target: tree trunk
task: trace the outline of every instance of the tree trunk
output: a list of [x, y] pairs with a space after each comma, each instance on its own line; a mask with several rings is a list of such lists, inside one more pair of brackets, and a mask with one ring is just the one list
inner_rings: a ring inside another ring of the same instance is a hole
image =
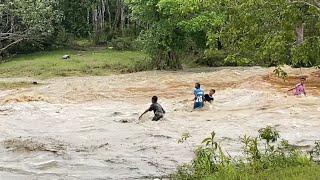
[[304, 40], [304, 31], [305, 23], [302, 23], [297, 26], [295, 32], [296, 30], [296, 42], [298, 46], [302, 44], [303, 44]]
[[123, 0], [120, 0], [120, 12], [121, 10], [120, 17], [120, 24], [122, 36], [124, 36], [124, 30], [125, 22], [124, 5]]
[[168, 51], [170, 52], [163, 50], [158, 50], [158, 51], [155, 58], [154, 56], [154, 60], [155, 64], [154, 64], [158, 70], [167, 69], [175, 70], [182, 69], [182, 65], [180, 60], [174, 51]]
[[182, 66], [180, 60], [174, 51], [169, 51], [168, 54], [168, 65], [170, 69], [179, 70], [177, 69], [182, 69]]
[[112, 19], [110, 11], [109, 0], [106, 0], [106, 8], [108, 16], [108, 21], [109, 29], [111, 32], [112, 28]]
[[101, 8], [101, 14], [102, 28], [106, 27], [105, 26], [105, 10], [106, 12], [105, 0], [101, 0], [102, 7]]
[[98, 13], [97, 12], [98, 16], [98, 19], [97, 17], [98, 21], [98, 26], [99, 24], [98, 28], [98, 31], [99, 33], [102, 32], [103, 26], [103, 19], [102, 21], [103, 17], [102, 14], [102, 10], [99, 6], [97, 11]]
[[95, 34], [96, 36], [97, 34], [98, 29], [97, 20], [97, 9], [95, 8], [93, 8], [92, 16], [93, 30]]
[[113, 24], [113, 30], [116, 30], [118, 26], [119, 17], [121, 12], [120, 5], [120, 0], [117, 0], [116, 3], [116, 11]]

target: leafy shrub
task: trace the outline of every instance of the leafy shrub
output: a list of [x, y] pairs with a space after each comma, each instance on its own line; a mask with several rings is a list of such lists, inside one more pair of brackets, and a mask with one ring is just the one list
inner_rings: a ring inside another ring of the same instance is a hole
[[315, 166], [320, 169], [320, 166], [315, 165], [314, 161], [314, 157], [320, 155], [320, 142], [316, 142], [314, 150], [312, 152], [313, 156], [308, 157], [307, 155], [291, 145], [285, 140], [278, 142], [280, 136], [278, 131], [268, 125], [267, 127], [259, 130], [259, 136], [255, 137], [245, 136], [241, 138], [241, 142], [243, 145], [243, 154], [245, 155], [245, 159], [241, 159], [237, 160], [229, 156], [226, 156], [218, 142], [214, 141], [215, 134], [213, 131], [210, 136], [202, 141], [202, 145], [196, 148], [195, 153], [195, 157], [191, 163], [192, 164], [186, 164], [179, 166], [177, 172], [170, 177], [173, 179], [202, 179], [208, 177], [212, 177], [212, 179], [216, 179], [218, 177], [224, 179], [241, 179], [251, 177], [258, 173], [270, 172], [277, 169], [295, 167], [313, 167]]
[[320, 37], [315, 38], [311, 39], [305, 41], [302, 45], [297, 46], [293, 46], [291, 50], [292, 52], [292, 60], [291, 64], [295, 67], [308, 67], [320, 65]]
[[52, 38], [53, 44], [53, 45], [55, 48], [64, 47], [69, 47], [74, 45], [75, 37], [72, 33], [67, 33], [65, 29], [60, 29], [57, 33], [55, 37], [54, 38], [53, 40]]
[[[112, 64], [111, 67], [116, 70], [121, 72], [122, 73], [130, 73], [143, 71], [150, 70], [153, 68], [152, 62], [150, 60], [146, 59], [145, 60], [141, 60], [135, 61], [130, 65], [123, 64], [119, 63]], [[105, 65], [108, 66], [109, 68], [109, 65]]]
[[224, 59], [226, 58], [226, 53], [224, 51], [220, 50], [206, 50], [203, 56], [200, 56], [200, 58], [196, 60], [196, 63], [201, 65], [205, 65], [211, 67], [218, 66], [222, 66], [226, 63], [224, 63]]
[[138, 50], [139, 48], [138, 49], [139, 45], [138, 47], [139, 42], [134, 39], [135, 38], [129, 37], [117, 37], [119, 38], [112, 39], [109, 43], [109, 47], [112, 47], [117, 50]]
[[237, 55], [233, 55], [235, 54], [231, 55], [228, 55], [224, 60], [224, 64], [228, 66], [249, 66], [253, 65], [253, 63], [250, 59], [245, 57], [241, 57]]
[[277, 67], [273, 72], [276, 76], [283, 79], [284, 80], [286, 80], [284, 79], [288, 77], [287, 71], [286, 73], [280, 66], [279, 66], [277, 66]]
[[106, 45], [112, 38], [112, 34], [100, 32], [96, 32], [92, 34], [90, 35], [92, 36], [90, 36], [93, 41], [95, 45]]

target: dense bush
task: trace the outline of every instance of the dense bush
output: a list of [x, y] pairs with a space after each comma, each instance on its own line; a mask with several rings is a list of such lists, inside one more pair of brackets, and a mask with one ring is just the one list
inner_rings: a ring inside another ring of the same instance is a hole
[[135, 38], [131, 37], [117, 37], [119, 38], [115, 38], [110, 41], [110, 43], [108, 43], [108, 46], [113, 48], [117, 50], [139, 50], [139, 41], [135, 40]]
[[320, 37], [315, 37], [317, 38], [310, 39], [306, 41], [300, 46], [296, 46], [292, 47], [292, 65], [295, 67], [309, 67], [317, 65], [320, 65]]
[[139, 60], [133, 61], [133, 62], [129, 64], [125, 64], [117, 63], [111, 65], [112, 69], [116, 70], [122, 73], [130, 73], [143, 71], [152, 70], [154, 66], [151, 60], [147, 59], [143, 59], [145, 60]]
[[229, 64], [225, 62], [225, 58], [227, 57], [227, 53], [225, 51], [221, 50], [217, 50], [213, 49], [215, 50], [208, 50], [204, 52], [204, 55], [198, 54], [198, 59], [195, 60], [196, 63], [201, 65], [210, 66], [208, 67], [222, 66], [227, 65]]

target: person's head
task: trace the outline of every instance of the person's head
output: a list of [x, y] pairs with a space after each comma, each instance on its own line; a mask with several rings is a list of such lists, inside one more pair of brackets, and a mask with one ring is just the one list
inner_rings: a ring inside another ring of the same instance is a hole
[[152, 99], [152, 103], [157, 103], [158, 97], [157, 96], [153, 96]]
[[214, 93], [215, 95], [215, 89], [211, 89], [209, 92], [209, 94], [211, 97]]
[[301, 84], [304, 84], [306, 80], [306, 77], [300, 77], [300, 80]]
[[195, 88], [198, 89], [200, 88], [200, 83], [195, 83]]

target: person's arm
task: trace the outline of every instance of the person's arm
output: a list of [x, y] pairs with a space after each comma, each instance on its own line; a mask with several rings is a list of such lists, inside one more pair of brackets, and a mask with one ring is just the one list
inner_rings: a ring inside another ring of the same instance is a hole
[[148, 112], [154, 110], [154, 107], [152, 103], [149, 108], [146, 110], [145, 110], [144, 114], [143, 112], [139, 118], [140, 120], [142, 116]]
[[164, 114], [167, 112], [161, 107]]
[[196, 89], [194, 89], [193, 92], [194, 96], [193, 100], [194, 102], [197, 98]]
[[287, 91], [291, 91], [295, 89], [295, 87], [290, 89]]
[[140, 115], [139, 119], [142, 119], [140, 118], [150, 110], [148, 109], [146, 110], [145, 111], [145, 112]]

